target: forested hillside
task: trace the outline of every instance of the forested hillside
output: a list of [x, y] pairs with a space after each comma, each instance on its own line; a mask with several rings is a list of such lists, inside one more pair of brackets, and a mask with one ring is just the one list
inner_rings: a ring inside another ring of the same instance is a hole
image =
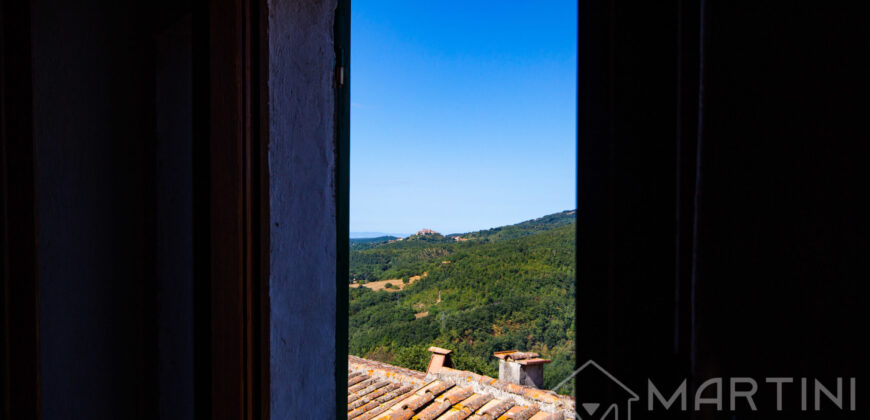
[[397, 237], [393, 236], [381, 236], [377, 237], [353, 238], [350, 239], [350, 244], [357, 244], [376, 243], [380, 243], [387, 242], [391, 240], [398, 239]]
[[[514, 225], [466, 234], [443, 236], [439, 234], [415, 235], [400, 241], [352, 243], [350, 255], [351, 282], [407, 278], [426, 273], [423, 277], [402, 289], [375, 291], [362, 287], [350, 288], [350, 353], [418, 370], [425, 370], [429, 359], [428, 347], [434, 345], [454, 350], [454, 361], [458, 368], [498, 377], [497, 364], [493, 351], [513, 349], [535, 351], [554, 362], [545, 367], [545, 386], [552, 387], [572, 372], [574, 364], [574, 345], [575, 211], [567, 211]], [[571, 392], [566, 386], [561, 392]]]

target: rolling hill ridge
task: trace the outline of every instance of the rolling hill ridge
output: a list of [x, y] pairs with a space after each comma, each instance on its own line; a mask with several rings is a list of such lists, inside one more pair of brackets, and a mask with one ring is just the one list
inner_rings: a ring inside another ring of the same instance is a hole
[[[572, 371], [574, 363], [574, 297], [576, 212], [571, 210], [512, 225], [464, 234], [443, 235], [432, 233], [382, 241], [350, 243], [350, 282], [362, 287], [350, 288], [350, 353], [418, 370], [425, 370], [430, 354], [425, 350], [432, 345], [454, 349], [456, 367], [498, 377], [497, 364], [492, 352], [511, 349], [534, 351], [554, 361], [545, 368], [545, 386], [553, 386]], [[404, 281], [403, 287], [374, 291], [365, 287], [365, 282], [388, 280]], [[571, 392], [569, 386], [559, 392]]]

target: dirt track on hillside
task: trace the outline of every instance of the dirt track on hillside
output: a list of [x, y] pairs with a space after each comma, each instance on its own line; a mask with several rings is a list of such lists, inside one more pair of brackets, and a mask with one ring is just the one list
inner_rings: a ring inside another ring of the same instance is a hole
[[[350, 287], [355, 288], [360, 286], [369, 288], [374, 291], [383, 290], [390, 292], [395, 292], [400, 290], [418, 280], [429, 275], [425, 271], [423, 274], [410, 277], [407, 284], [403, 283], [401, 279], [391, 279], [369, 282], [362, 284], [355, 283], [350, 285]], [[390, 283], [397, 288], [386, 288], [387, 283]]]

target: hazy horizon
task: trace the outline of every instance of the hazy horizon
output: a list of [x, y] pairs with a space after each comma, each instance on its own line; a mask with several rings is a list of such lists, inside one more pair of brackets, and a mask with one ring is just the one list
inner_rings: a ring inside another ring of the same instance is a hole
[[536, 217], [517, 221], [501, 225], [495, 225], [467, 231], [448, 232], [426, 226], [421, 227], [411, 232], [401, 233], [394, 233], [375, 231], [350, 231], [349, 235], [351, 239], [355, 239], [374, 238], [384, 236], [407, 237], [416, 233], [422, 229], [431, 229], [444, 235], [461, 234], [475, 232], [500, 227], [513, 225], [540, 218], [541, 217], [568, 211], [574, 211], [577, 209], [565, 209], [556, 212], [544, 214]]

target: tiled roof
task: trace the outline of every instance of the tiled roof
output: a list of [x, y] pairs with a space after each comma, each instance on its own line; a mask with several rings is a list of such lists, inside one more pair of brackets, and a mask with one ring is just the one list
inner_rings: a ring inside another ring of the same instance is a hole
[[508, 383], [486, 376], [445, 367], [428, 374], [349, 355], [348, 398], [348, 419], [361, 420], [411, 419], [428, 420], [489, 420], [516, 419], [537, 420], [574, 419], [574, 401], [571, 397], [563, 396], [544, 390]]

